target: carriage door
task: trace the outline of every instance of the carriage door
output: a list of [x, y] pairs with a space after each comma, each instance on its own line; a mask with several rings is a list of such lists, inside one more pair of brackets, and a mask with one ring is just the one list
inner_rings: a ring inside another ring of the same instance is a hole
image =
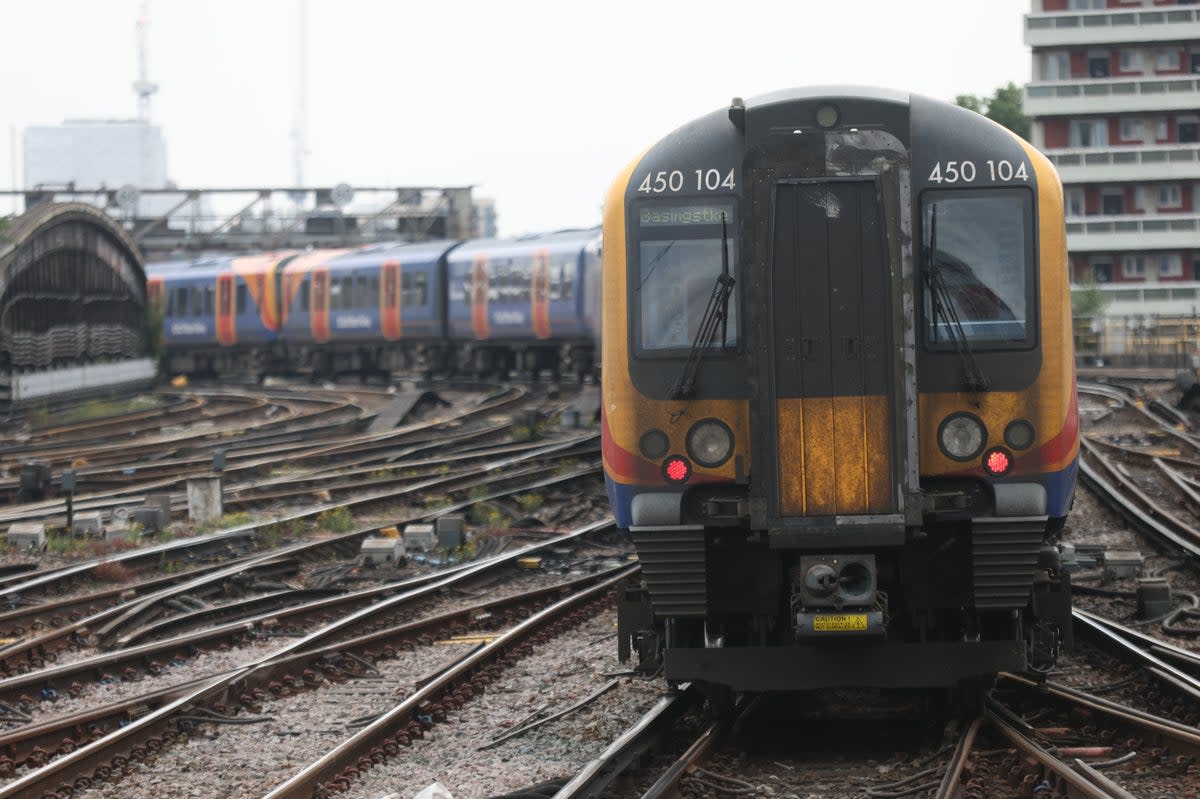
[[472, 327], [475, 338], [479, 340], [488, 339], [490, 332], [489, 320], [488, 316], [489, 290], [488, 258], [486, 254], [479, 254], [473, 259], [471, 271], [471, 299]]
[[532, 326], [535, 336], [540, 339], [550, 338], [551, 334], [549, 303], [549, 280], [550, 254], [549, 250], [543, 249], [535, 252], [532, 262], [531, 273], [531, 310]]
[[314, 340], [321, 342], [328, 342], [330, 338], [330, 310], [329, 306], [330, 284], [329, 268], [325, 266], [318, 266], [313, 269], [311, 276], [311, 303], [310, 324]]
[[215, 320], [216, 336], [219, 343], [223, 345], [233, 345], [236, 341], [235, 295], [236, 289], [235, 281], [237, 277], [233, 274], [219, 274], [216, 281], [216, 308]]
[[401, 299], [401, 282], [402, 268], [399, 260], [390, 260], [383, 263], [381, 269], [382, 285], [380, 295], [380, 312], [381, 328], [384, 338], [390, 341], [394, 341], [402, 337]]
[[782, 522], [800, 517], [845, 517], [896, 513], [899, 507], [892, 463], [892, 401], [890, 384], [889, 277], [882, 225], [883, 212], [876, 181], [776, 182], [773, 194], [769, 279], [771, 303], [770, 344], [771, 395], [767, 407], [773, 407], [776, 480], [772, 515]]

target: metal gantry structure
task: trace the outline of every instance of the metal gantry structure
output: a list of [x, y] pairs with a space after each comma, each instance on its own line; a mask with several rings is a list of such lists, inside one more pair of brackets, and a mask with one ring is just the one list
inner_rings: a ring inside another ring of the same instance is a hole
[[50, 186], [21, 190], [0, 191], [0, 196], [22, 198], [27, 212], [43, 203], [71, 201], [88, 203], [104, 210], [132, 239], [146, 259], [205, 251], [257, 251], [354, 246], [376, 242], [467, 238], [475, 236], [471, 186], [356, 187], [341, 184], [326, 187], [162, 188]]

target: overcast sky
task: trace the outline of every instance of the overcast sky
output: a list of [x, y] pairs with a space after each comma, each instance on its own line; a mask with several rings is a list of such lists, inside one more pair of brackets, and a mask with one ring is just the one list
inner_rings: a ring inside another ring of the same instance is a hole
[[[729, 101], [791, 86], [831, 83], [879, 84], [950, 100], [959, 93], [990, 94], [999, 84], [1029, 80], [1030, 62], [1021, 24], [1030, 0], [724, 0], [553, 1], [308, 0], [307, 185], [475, 185], [477, 195], [495, 197], [502, 234], [596, 224], [608, 183], [632, 158], [668, 131]], [[298, 0], [155, 0], [150, 8], [149, 75], [159, 86], [151, 116], [165, 131], [169, 175], [182, 186], [291, 185], [294, 172], [290, 134], [297, 106]], [[26, 126], [56, 124], [68, 118], [134, 118], [139, 0], [1, 0], [5, 33], [0, 59], [3, 82], [0, 135], [9, 147], [0, 173], [12, 187], [12, 142]]]

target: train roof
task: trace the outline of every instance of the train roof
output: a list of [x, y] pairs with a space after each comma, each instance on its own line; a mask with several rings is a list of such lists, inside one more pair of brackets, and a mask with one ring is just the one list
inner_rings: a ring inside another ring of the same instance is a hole
[[519, 255], [530, 254], [538, 250], [547, 249], [563, 252], [581, 250], [598, 241], [602, 230], [598, 227], [593, 228], [561, 230], [506, 239], [490, 239], [472, 240], [465, 242], [451, 253], [451, 260], [458, 260], [477, 253]]
[[882, 102], [898, 105], [909, 105], [913, 96], [910, 92], [881, 87], [854, 85], [831, 84], [806, 87], [797, 87], [779, 90], [752, 97], [744, 101], [747, 109], [758, 108], [807, 100], [841, 98]]
[[424, 263], [436, 261], [461, 242], [455, 240], [439, 240], [419, 243], [403, 242], [390, 242], [370, 245], [344, 253], [330, 260], [329, 267], [356, 267], [380, 263], [386, 260], [397, 260], [403, 263]]

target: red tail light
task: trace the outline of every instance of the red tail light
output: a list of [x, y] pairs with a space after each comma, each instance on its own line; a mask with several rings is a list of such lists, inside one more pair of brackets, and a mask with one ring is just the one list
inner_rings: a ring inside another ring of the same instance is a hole
[[680, 456], [671, 456], [663, 463], [663, 472], [666, 478], [669, 482], [680, 483], [684, 482], [690, 477], [692, 469], [688, 461], [684, 458]]
[[1001, 476], [1005, 474], [1010, 470], [1012, 463], [1012, 458], [1008, 452], [1000, 448], [996, 448], [985, 453], [984, 460], [984, 465], [985, 471], [994, 476]]

